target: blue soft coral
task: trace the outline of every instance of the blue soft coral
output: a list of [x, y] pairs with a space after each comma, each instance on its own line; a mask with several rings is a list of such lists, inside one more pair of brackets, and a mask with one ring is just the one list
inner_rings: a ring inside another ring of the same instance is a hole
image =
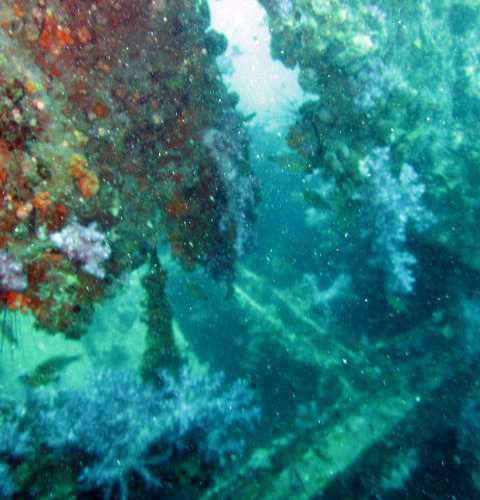
[[172, 456], [178, 457], [196, 452], [204, 462], [224, 463], [232, 454], [242, 449], [242, 442], [238, 434], [239, 429], [252, 426], [259, 419], [259, 411], [253, 402], [253, 394], [241, 380], [225, 391], [222, 375], [202, 377], [195, 376], [190, 370], [183, 370], [177, 380], [166, 374], [161, 374], [158, 386], [141, 383], [132, 372], [104, 370], [91, 373], [81, 389], [59, 392], [52, 388], [37, 392], [35, 397], [41, 416], [37, 424], [41, 439], [49, 449], [58, 454], [77, 452], [86, 457], [79, 480], [86, 489], [103, 489], [108, 499], [115, 490], [121, 498], [128, 498], [128, 482], [133, 475], [142, 478], [149, 487], [161, 486], [158, 469], [168, 465]]

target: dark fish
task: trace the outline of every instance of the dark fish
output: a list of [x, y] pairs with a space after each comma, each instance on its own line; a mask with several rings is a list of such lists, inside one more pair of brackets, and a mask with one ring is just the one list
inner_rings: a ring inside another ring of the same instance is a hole
[[49, 384], [55, 381], [59, 378], [61, 372], [72, 363], [77, 361], [82, 357], [79, 355], [66, 356], [64, 355], [57, 355], [59, 356], [54, 356], [41, 363], [30, 373], [24, 374], [19, 377], [19, 380], [24, 384], [30, 387], [34, 388]]
[[242, 117], [242, 121], [245, 122], [249, 122], [255, 118], [257, 114], [256, 112], [253, 112], [249, 114]]
[[6, 322], [3, 326], [2, 324], [1, 332], [2, 338], [3, 338], [7, 339], [12, 346], [18, 346], [18, 340], [17, 333], [13, 325], [9, 322], [8, 325]]
[[14, 312], [12, 315], [5, 305], [2, 311], [2, 315], [0, 327], [0, 333], [1, 337], [0, 346], [0, 351], [3, 351], [3, 348], [5, 339], [11, 344], [12, 349], [18, 347], [19, 343], [19, 331], [17, 323], [17, 318]]
[[234, 45], [234, 46], [231, 47], [231, 52], [232, 56], [239, 56], [243, 55], [243, 51], [241, 50], [239, 46]]
[[305, 485], [298, 471], [294, 467], [290, 472], [291, 478], [290, 476], [290, 481], [292, 490], [297, 492], [304, 491], [305, 489]]
[[331, 205], [327, 200], [317, 193], [313, 191], [307, 190], [304, 193], [304, 199], [307, 204], [314, 207], [318, 209], [331, 209]]
[[198, 283], [192, 282], [188, 282], [187, 288], [188, 290], [189, 295], [193, 298], [197, 300], [208, 301], [209, 297], [207, 293]]
[[268, 160], [279, 165], [283, 169], [287, 171], [294, 172], [299, 172], [303, 173], [309, 170], [309, 163], [298, 155], [294, 153], [288, 153], [282, 154], [272, 155], [268, 156]]

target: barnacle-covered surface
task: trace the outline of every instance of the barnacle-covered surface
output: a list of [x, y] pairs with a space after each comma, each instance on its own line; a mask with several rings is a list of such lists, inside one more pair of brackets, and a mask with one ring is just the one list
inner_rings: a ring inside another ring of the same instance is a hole
[[[2, 57], [0, 61], [1, 129], [0, 133], [2, 200], [0, 217], [2, 247], [19, 263], [29, 284], [21, 289], [2, 282], [2, 299], [10, 309], [32, 310], [40, 327], [79, 338], [88, 323], [94, 303], [104, 297], [120, 274], [145, 263], [161, 237], [169, 240], [172, 253], [187, 270], [203, 264], [217, 276], [231, 278], [237, 250], [242, 252], [257, 196], [248, 163], [248, 144], [239, 145], [239, 153], [221, 150], [230, 147], [242, 125], [242, 117], [234, 111], [235, 97], [227, 92], [219, 79], [214, 58], [226, 48], [224, 38], [208, 29], [208, 11], [205, 2], [123, 1], [43, 1], [3, 1], [0, 11]], [[230, 155], [229, 175], [243, 179], [243, 192], [233, 193], [222, 170], [222, 154]], [[204, 141], [213, 131], [222, 137], [215, 152]]]
[[[2, 317], [1, 410], [2, 435], [10, 437], [0, 444], [1, 497], [79, 498], [83, 495], [110, 498], [142, 497], [179, 490], [197, 495], [209, 485], [216, 470], [244, 448], [240, 422], [253, 429], [260, 414], [252, 391], [242, 380], [232, 387], [231, 397], [224, 397], [224, 378], [217, 374], [207, 383], [207, 369], [190, 350], [166, 297], [167, 269], [164, 263], [173, 258], [186, 272], [202, 267], [208, 275], [231, 286], [236, 259], [249, 250], [252, 241], [251, 228], [259, 192], [250, 167], [249, 144], [242, 115], [235, 110], [237, 99], [223, 84], [214, 59], [226, 49], [225, 37], [209, 29], [209, 12], [205, 1], [121, 0], [20, 0], [0, 3], [0, 302]], [[88, 438], [77, 431], [60, 414], [70, 396], [71, 410], [80, 411]], [[223, 421], [237, 437], [232, 441], [219, 430]], [[203, 441], [194, 444], [201, 428], [209, 428]], [[165, 449], [155, 426], [173, 446]], [[106, 424], [97, 434], [97, 417]], [[205, 404], [203, 411], [195, 398], [201, 395]], [[127, 436], [125, 424], [139, 440]], [[84, 385], [89, 376], [96, 380], [92, 386]], [[65, 438], [58, 447], [62, 424]], [[78, 405], [81, 392], [88, 399]], [[107, 439], [94, 443], [99, 434]]]

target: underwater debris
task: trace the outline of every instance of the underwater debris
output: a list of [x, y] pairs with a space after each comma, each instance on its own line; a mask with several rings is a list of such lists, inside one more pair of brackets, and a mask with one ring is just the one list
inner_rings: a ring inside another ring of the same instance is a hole
[[146, 306], [143, 320], [147, 326], [147, 331], [141, 369], [141, 373], [144, 380], [153, 380], [160, 369], [176, 372], [181, 365], [181, 357], [174, 339], [172, 327], [172, 311], [165, 294], [167, 275], [160, 262], [156, 250], [150, 253], [149, 268], [142, 280], [142, 284], [146, 294]]
[[252, 224], [254, 220], [254, 209], [258, 202], [259, 189], [253, 173], [249, 171], [248, 154], [248, 135], [242, 120], [234, 112], [224, 116], [219, 127], [207, 131], [203, 138], [203, 143], [208, 149], [216, 165], [224, 188], [225, 206], [219, 222], [221, 232], [228, 235], [229, 239], [233, 241], [233, 246], [236, 256], [242, 256], [248, 250], [252, 243]]

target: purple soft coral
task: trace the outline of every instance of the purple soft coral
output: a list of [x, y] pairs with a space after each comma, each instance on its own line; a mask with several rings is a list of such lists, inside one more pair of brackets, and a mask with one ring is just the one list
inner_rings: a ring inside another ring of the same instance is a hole
[[202, 377], [194, 376], [190, 370], [183, 370], [177, 380], [166, 374], [160, 376], [159, 387], [148, 384], [142, 384], [132, 372], [103, 370], [92, 372], [81, 389], [61, 392], [51, 388], [36, 392], [39, 417], [38, 421], [40, 440], [50, 449], [60, 453], [78, 451], [86, 456], [80, 478], [82, 484], [89, 488], [103, 488], [108, 499], [116, 489], [120, 498], [127, 498], [129, 481], [133, 474], [143, 479], [146, 485], [153, 487], [160, 485], [159, 468], [165, 468], [168, 476], [168, 466], [177, 458], [197, 452], [202, 461], [224, 463], [228, 457], [242, 450], [242, 441], [238, 435], [238, 430], [252, 425], [259, 419], [259, 411], [253, 402], [253, 395], [244, 382], [238, 382], [225, 391], [222, 375]]
[[102, 266], [105, 261], [110, 257], [111, 250], [104, 234], [97, 230], [96, 222], [87, 226], [83, 226], [76, 222], [72, 222], [66, 226], [60, 231], [50, 234], [49, 238], [52, 243], [66, 255], [71, 259], [82, 264], [82, 268], [88, 273], [99, 278], [104, 278], [105, 272]]
[[19, 291], [24, 290], [27, 286], [27, 278], [23, 270], [21, 263], [17, 261], [13, 255], [5, 251], [0, 251], [0, 291]]
[[369, 183], [362, 196], [363, 201], [370, 221], [369, 226], [375, 229], [373, 245], [374, 257], [372, 261], [382, 266], [388, 274], [388, 287], [391, 292], [408, 293], [413, 290], [415, 279], [411, 268], [416, 262], [416, 257], [407, 250], [407, 227], [410, 223], [418, 232], [425, 230], [435, 221], [434, 215], [422, 205], [422, 199], [425, 189], [413, 167], [407, 164], [402, 165], [398, 179], [392, 175], [388, 167], [390, 159], [390, 152], [388, 148], [375, 148], [365, 161], [365, 167], [368, 171]]

